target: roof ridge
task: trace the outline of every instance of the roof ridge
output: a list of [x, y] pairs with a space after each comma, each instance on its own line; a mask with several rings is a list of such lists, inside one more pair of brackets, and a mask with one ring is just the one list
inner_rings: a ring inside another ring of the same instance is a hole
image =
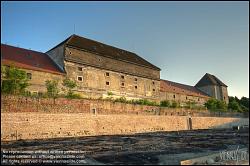
[[45, 54], [45, 53], [38, 51], [25, 48], [21, 47], [13, 46], [14, 45], [5, 44], [1, 43], [1, 45], [6, 45], [4, 46], [12, 47], [24, 50], [35, 52]]

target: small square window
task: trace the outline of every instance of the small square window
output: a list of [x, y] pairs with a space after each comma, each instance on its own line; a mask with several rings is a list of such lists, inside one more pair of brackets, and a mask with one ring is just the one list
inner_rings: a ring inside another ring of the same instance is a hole
[[155, 83], [153, 80], [152, 84], [154, 85]]
[[135, 86], [135, 89], [137, 89], [137, 86]]
[[121, 86], [125, 86], [125, 84], [123, 83], [121, 83]]
[[155, 91], [155, 89], [152, 90]]
[[82, 67], [78, 67], [78, 71], [82, 71]]
[[31, 80], [32, 78], [32, 74], [31, 73], [27, 73], [27, 78]]
[[137, 81], [137, 78], [133, 79], [136, 81]]
[[106, 76], [109, 76], [109, 74], [110, 73], [106, 72]]
[[122, 74], [121, 78], [124, 79], [124, 76]]
[[110, 84], [107, 80], [106, 85], [110, 85]]
[[77, 79], [79, 81], [83, 81], [83, 77], [82, 76], [78, 76]]

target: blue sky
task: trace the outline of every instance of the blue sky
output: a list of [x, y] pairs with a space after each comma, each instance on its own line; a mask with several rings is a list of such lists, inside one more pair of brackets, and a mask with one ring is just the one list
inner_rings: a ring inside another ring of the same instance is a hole
[[228, 91], [230, 96], [249, 97], [249, 2], [1, 2], [1, 43], [6, 43], [12, 45], [44, 52], [48, 50], [74, 33], [95, 40], [130, 51], [134, 52], [155, 65], [161, 68], [161, 78], [194, 86], [205, 73], [209, 73], [216, 76], [228, 85]]

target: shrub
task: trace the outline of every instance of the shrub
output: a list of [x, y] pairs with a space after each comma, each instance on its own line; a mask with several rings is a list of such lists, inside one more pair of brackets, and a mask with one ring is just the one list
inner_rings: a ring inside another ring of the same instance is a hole
[[180, 107], [180, 104], [175, 101], [173, 101], [171, 105], [172, 108], [176, 108]]
[[115, 95], [111, 92], [107, 92], [108, 96], [110, 96]]
[[114, 100], [114, 102], [116, 102], [127, 103], [127, 101], [125, 97], [121, 97]]
[[226, 111], [227, 109], [227, 104], [223, 101], [215, 99], [216, 98], [212, 98], [210, 99], [204, 104], [209, 110], [214, 111]]
[[81, 95], [79, 94], [75, 94], [74, 93], [64, 96], [69, 99], [82, 99]]
[[165, 101], [161, 101], [160, 104], [161, 107], [169, 107], [170, 106], [170, 102], [167, 100], [163, 100]]

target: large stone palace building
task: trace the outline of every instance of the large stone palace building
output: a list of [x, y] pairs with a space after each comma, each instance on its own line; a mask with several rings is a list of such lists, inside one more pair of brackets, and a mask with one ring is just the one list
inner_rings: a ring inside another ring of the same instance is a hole
[[131, 99], [146, 99], [158, 102], [162, 100], [166, 100], [182, 102], [193, 101], [202, 104], [211, 97], [223, 100], [228, 102], [227, 86], [213, 75], [207, 74], [198, 82], [196, 86], [190, 86], [160, 79], [160, 68], [152, 64], [136, 54], [125, 50], [114, 47], [92, 40], [75, 35], [73, 35], [62, 42], [45, 53], [30, 50], [7, 45], [1, 43], [1, 63], [8, 66], [13, 65], [26, 71], [30, 85], [27, 90], [33, 93], [46, 92], [45, 80], [59, 80], [60, 94], [65, 92], [62, 82], [66, 77], [77, 82], [77, 86], [74, 91], [84, 97], [95, 98], [104, 98], [110, 96], [111, 93], [113, 98], [124, 97]]

